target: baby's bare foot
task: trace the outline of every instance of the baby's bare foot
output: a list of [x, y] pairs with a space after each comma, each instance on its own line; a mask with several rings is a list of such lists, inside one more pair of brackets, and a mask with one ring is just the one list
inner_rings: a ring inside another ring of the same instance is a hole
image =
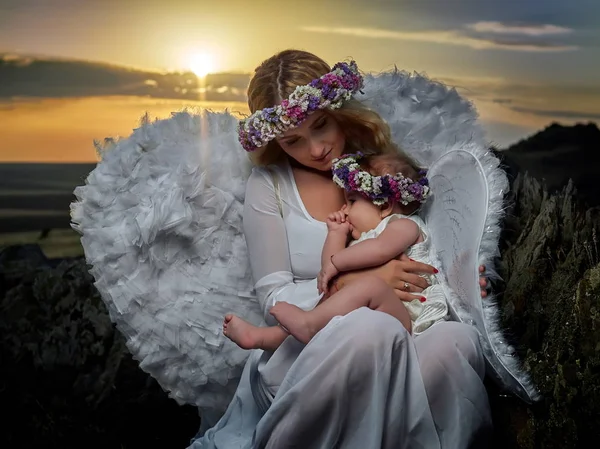
[[262, 343], [262, 328], [255, 326], [232, 314], [226, 314], [223, 325], [223, 334], [243, 349], [257, 349]]
[[284, 302], [279, 302], [270, 309], [270, 314], [274, 316], [281, 325], [293, 336], [302, 343], [308, 343], [316, 333], [318, 330], [314, 328], [309, 318], [308, 313], [294, 305]]

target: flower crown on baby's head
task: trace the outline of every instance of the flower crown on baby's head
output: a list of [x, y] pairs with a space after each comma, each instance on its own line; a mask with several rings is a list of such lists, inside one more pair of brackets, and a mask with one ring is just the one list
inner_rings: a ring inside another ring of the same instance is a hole
[[251, 152], [263, 146], [289, 129], [299, 126], [311, 113], [325, 108], [334, 109], [340, 108], [343, 102], [350, 99], [354, 93], [360, 90], [363, 85], [363, 79], [354, 60], [347, 63], [337, 63], [330, 72], [314, 80], [310, 84], [296, 87], [293, 93], [279, 105], [256, 111], [238, 124], [238, 134], [239, 140], [245, 150]]
[[363, 153], [345, 155], [332, 161], [333, 181], [348, 192], [358, 192], [378, 206], [391, 202], [397, 202], [404, 205], [414, 202], [424, 203], [431, 193], [425, 169], [419, 172], [420, 179], [414, 181], [400, 173], [393, 175], [388, 174], [380, 176], [375, 176], [362, 169], [358, 161], [365, 157]]

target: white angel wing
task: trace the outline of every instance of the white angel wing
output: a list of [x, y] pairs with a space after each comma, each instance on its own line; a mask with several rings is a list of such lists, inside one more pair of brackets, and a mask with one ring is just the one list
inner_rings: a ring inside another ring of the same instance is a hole
[[421, 75], [394, 70], [376, 75], [366, 75], [363, 94], [356, 96], [380, 114], [389, 125], [393, 140], [425, 167], [430, 167], [451, 145], [474, 141], [484, 144], [484, 133], [477, 120], [477, 114], [472, 104], [458, 94], [455, 90]]
[[103, 159], [86, 179], [86, 184], [75, 191], [78, 201], [72, 204], [72, 226], [83, 235], [81, 241], [97, 287], [108, 308], [111, 318], [126, 338], [128, 348], [144, 370], [153, 376], [177, 402], [194, 404], [206, 408], [223, 410], [231, 397], [248, 354], [223, 337], [221, 329], [224, 314], [232, 311], [259, 325], [262, 321], [262, 314], [254, 294], [245, 241], [242, 231], [242, 211], [246, 182], [251, 169], [250, 162], [238, 142], [235, 129], [237, 121], [231, 114], [203, 111], [197, 115], [187, 112], [176, 113], [169, 119], [151, 122], [146, 118], [129, 138], [109, 142], [98, 149]]
[[[82, 243], [100, 293], [135, 359], [180, 403], [196, 404], [204, 409], [224, 410], [232, 394], [248, 354], [221, 336], [222, 315], [232, 310], [258, 325], [263, 317], [255, 298], [241, 222], [245, 185], [251, 166], [236, 137], [236, 119], [229, 114], [204, 111], [198, 114], [180, 112], [169, 119], [150, 123], [146, 118], [130, 138], [108, 142], [99, 149], [103, 159], [76, 193], [78, 200], [72, 206], [73, 227], [83, 234]], [[507, 362], [511, 350], [501, 342], [496, 322], [497, 306], [489, 299], [484, 310], [478, 295], [476, 269], [478, 259], [490, 265], [497, 250], [498, 220], [501, 213], [501, 197], [508, 184], [495, 159], [486, 150], [474, 109], [454, 91], [425, 77], [396, 72], [367, 77], [362, 98], [389, 122], [395, 140], [431, 170], [434, 197], [428, 215], [443, 268], [449, 270], [447, 279], [452, 307], [458, 318], [475, 324], [482, 334], [487, 358], [505, 384], [519, 394], [519, 387], [534, 398], [534, 392], [514, 363]], [[457, 206], [471, 206], [472, 212], [486, 223], [464, 222], [469, 212], [452, 206], [454, 200]], [[483, 187], [471, 204], [466, 192], [473, 186], [488, 186], [487, 195], [482, 199]], [[478, 162], [484, 171], [464, 172]]]
[[515, 350], [505, 341], [499, 322], [499, 310], [494, 298], [481, 299], [476, 268], [481, 262], [490, 267], [498, 251], [499, 220], [502, 214], [502, 198], [507, 186], [504, 174], [497, 168], [497, 160], [478, 145], [473, 143], [455, 146], [434, 163], [429, 172], [431, 189], [434, 193], [425, 214], [441, 269], [446, 276], [444, 285], [453, 315], [460, 321], [474, 325], [478, 329], [488, 364], [488, 372], [497, 382], [527, 402], [536, 401], [540, 396], [527, 373], [522, 370]]
[[515, 350], [504, 340], [499, 324], [499, 311], [494, 298], [481, 299], [478, 281], [478, 265], [483, 264], [492, 269], [494, 259], [498, 254], [498, 242], [503, 211], [503, 197], [509, 186], [505, 173], [499, 167], [499, 161], [488, 149], [473, 106], [455, 91], [418, 74], [411, 75], [397, 70], [374, 77], [367, 77], [362, 99], [381, 115], [389, 124], [395, 141], [423, 165], [429, 167], [430, 185], [434, 196], [424, 209], [423, 214], [432, 235], [432, 259], [436, 260], [446, 278], [441, 280], [448, 297], [451, 311], [456, 319], [474, 325], [480, 334], [490, 374], [503, 386], [527, 402], [535, 401], [539, 396], [527, 373], [521, 369]]

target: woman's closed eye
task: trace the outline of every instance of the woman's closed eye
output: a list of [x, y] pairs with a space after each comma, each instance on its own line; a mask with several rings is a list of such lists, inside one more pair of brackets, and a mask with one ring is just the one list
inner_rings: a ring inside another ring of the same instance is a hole
[[324, 128], [327, 123], [328, 120], [325, 118], [317, 123], [313, 128], [318, 130]]
[[285, 145], [290, 146], [292, 146], [297, 143], [300, 139], [296, 138], [294, 139], [292, 139], [285, 141]]
[[[312, 127], [313, 130], [321, 130], [325, 128], [328, 123], [328, 120], [329, 119], [325, 118], [317, 122], [314, 123]], [[291, 138], [282, 142], [288, 147], [294, 146], [296, 144], [302, 139], [300, 138]]]

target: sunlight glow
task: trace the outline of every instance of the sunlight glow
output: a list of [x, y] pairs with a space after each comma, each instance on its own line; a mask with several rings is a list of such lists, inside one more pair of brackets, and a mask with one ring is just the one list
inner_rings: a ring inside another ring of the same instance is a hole
[[199, 77], [204, 77], [215, 70], [215, 63], [213, 55], [209, 53], [205, 52], [196, 52], [190, 56], [188, 64], [190, 70], [195, 73]]

